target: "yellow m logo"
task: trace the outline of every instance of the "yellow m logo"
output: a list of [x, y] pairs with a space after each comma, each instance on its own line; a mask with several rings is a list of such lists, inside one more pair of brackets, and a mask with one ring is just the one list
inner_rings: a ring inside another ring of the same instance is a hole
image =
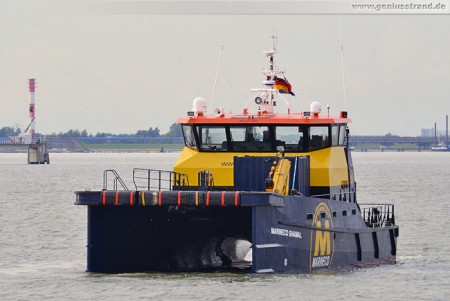
[[[331, 254], [331, 244], [330, 233], [329, 231], [323, 232], [325, 231], [316, 230], [315, 247], [314, 252], [314, 256], [319, 256], [320, 252], [320, 256], [329, 255]], [[325, 220], [324, 228], [329, 230], [330, 226], [329, 220]], [[321, 222], [320, 220], [315, 223], [318, 228], [322, 228]]]

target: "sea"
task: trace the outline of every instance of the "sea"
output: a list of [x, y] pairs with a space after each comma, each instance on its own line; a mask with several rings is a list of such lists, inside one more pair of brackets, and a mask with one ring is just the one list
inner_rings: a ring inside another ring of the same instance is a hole
[[96, 190], [101, 189], [103, 169], [115, 169], [131, 187], [132, 169], [138, 167], [170, 170], [177, 159], [178, 153], [50, 153], [50, 165], [27, 165], [26, 154], [0, 153], [0, 300], [233, 300], [446, 300], [450, 300], [450, 153], [414, 152], [354, 152], [353, 156], [359, 203], [394, 203], [396, 212], [396, 221], [400, 228], [396, 264], [320, 272], [312, 274], [266, 275], [223, 273], [153, 273], [99, 274], [86, 272], [87, 207], [74, 205], [75, 197], [74, 191], [87, 189]]

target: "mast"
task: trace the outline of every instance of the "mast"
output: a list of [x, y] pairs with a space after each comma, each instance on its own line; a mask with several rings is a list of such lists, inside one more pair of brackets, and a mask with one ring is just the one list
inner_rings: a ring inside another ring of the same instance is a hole
[[[270, 50], [262, 52], [268, 59], [268, 69], [263, 71], [265, 78], [261, 83], [266, 87], [258, 89], [251, 89], [251, 91], [260, 93], [254, 98], [250, 100], [247, 105], [253, 101], [258, 105], [258, 114], [265, 113], [273, 113], [273, 109], [276, 104], [276, 100], [275, 102], [274, 97], [276, 92], [280, 97], [286, 104], [288, 108], [288, 113], [290, 113], [290, 106], [289, 102], [280, 95], [278, 91], [274, 86], [280, 78], [277, 78], [277, 75], [282, 74], [284, 78], [284, 71], [280, 71], [275, 65], [274, 61], [274, 57], [277, 52], [276, 49], [276, 36], [271, 36], [272, 41], [272, 45]], [[247, 107], [244, 110], [244, 112], [248, 112]]]
[[[272, 39], [272, 45], [270, 51], [264, 51], [263, 54], [265, 54], [268, 59], [268, 65], [269, 69], [263, 72], [267, 78], [263, 81], [263, 85], [271, 88], [275, 83], [275, 78], [278, 73], [274, 67], [274, 55], [277, 53], [275, 43], [276, 36], [272, 35], [274, 36], [269, 37]], [[268, 89], [259, 96], [262, 98], [263, 110], [264, 111], [271, 113], [273, 112], [273, 108], [275, 104], [274, 101], [274, 95], [275, 89]], [[268, 91], [268, 96], [267, 94]]]

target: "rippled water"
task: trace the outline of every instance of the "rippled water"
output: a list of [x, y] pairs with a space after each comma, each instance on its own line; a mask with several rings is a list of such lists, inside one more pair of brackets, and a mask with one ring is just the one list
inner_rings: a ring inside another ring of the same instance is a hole
[[308, 275], [261, 275], [218, 273], [210, 274], [131, 274], [107, 275], [86, 273], [86, 207], [73, 205], [75, 198], [73, 190], [100, 189], [102, 184], [102, 173], [104, 169], [116, 169], [124, 179], [131, 180], [133, 167], [170, 169], [178, 154], [51, 154], [51, 165], [26, 165], [26, 154], [0, 154], [0, 300], [205, 300], [248, 300], [256, 298], [263, 300], [410, 300], [450, 300], [450, 236], [448, 231], [450, 206], [450, 153], [353, 153], [357, 181], [359, 202], [395, 203], [396, 207], [396, 216], [400, 229], [397, 264], [360, 269], [353, 269]]

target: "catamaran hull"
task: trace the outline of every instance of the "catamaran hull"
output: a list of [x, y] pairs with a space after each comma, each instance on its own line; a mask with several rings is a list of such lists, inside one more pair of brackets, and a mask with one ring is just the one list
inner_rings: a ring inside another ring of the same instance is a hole
[[254, 273], [301, 273], [347, 266], [360, 266], [372, 264], [394, 263], [396, 258], [398, 226], [388, 225], [368, 227], [357, 204], [302, 196], [287, 196], [261, 192], [168, 192], [164, 194], [157, 192], [121, 192], [111, 191], [95, 192], [77, 192], [77, 205], [88, 205], [87, 272], [114, 273], [160, 271], [204, 271], [226, 269], [248, 270]]

